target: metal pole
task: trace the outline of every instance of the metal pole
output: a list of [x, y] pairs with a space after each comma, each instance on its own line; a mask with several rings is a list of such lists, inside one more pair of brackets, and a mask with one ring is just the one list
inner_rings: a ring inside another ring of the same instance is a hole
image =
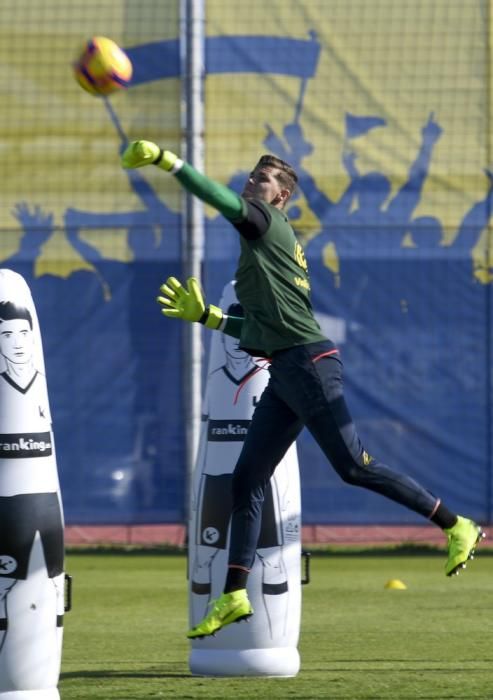
[[[204, 0], [180, 0], [181, 27], [180, 31], [182, 94], [182, 109], [181, 120], [183, 132], [182, 151], [187, 161], [200, 171], [204, 168], [204, 111], [203, 104], [205, 67], [204, 52]], [[190, 485], [197, 452], [200, 432], [202, 395], [202, 327], [198, 324], [184, 324], [185, 371], [184, 376], [184, 397], [186, 440], [186, 502], [187, 518], [190, 505]], [[186, 191], [184, 195], [182, 243], [183, 257], [183, 268], [185, 277], [193, 276], [201, 279], [204, 242], [204, 207], [200, 200]]]

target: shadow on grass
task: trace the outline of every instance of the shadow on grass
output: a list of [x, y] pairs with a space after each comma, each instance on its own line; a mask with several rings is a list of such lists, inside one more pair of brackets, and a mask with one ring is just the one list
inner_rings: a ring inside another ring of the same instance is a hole
[[62, 672], [60, 675], [60, 681], [79, 679], [103, 679], [120, 678], [143, 679], [180, 678], [195, 678], [189, 673], [184, 673], [183, 671], [175, 670], [177, 671], [163, 669], [163, 670], [152, 669], [148, 670], [124, 671], [99, 669], [94, 671], [84, 670], [79, 670], [68, 672]]

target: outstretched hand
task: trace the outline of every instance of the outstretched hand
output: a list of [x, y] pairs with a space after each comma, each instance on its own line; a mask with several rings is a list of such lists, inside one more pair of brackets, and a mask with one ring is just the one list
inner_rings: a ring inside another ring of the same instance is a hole
[[186, 288], [174, 277], [169, 277], [164, 284], [160, 286], [161, 295], [157, 297], [157, 301], [161, 306], [161, 313], [170, 318], [176, 318], [191, 322], [198, 322], [213, 330], [218, 330], [221, 326], [223, 319], [223, 313], [221, 309], [213, 305], [205, 305], [203, 294], [198, 280], [193, 277], [187, 279]]
[[205, 310], [205, 304], [202, 292], [198, 280], [193, 277], [188, 278], [185, 288], [176, 278], [171, 276], [166, 281], [160, 288], [161, 295], [156, 298], [161, 307], [161, 312], [166, 316], [170, 318], [176, 318], [191, 322], [195, 322], [200, 321], [204, 314]]

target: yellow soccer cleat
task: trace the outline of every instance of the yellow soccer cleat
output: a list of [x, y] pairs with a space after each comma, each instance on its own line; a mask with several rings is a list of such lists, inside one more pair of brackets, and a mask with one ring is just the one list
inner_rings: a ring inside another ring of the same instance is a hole
[[445, 568], [445, 572], [448, 577], [459, 573], [460, 569], [465, 568], [468, 560], [473, 558], [475, 547], [485, 535], [480, 526], [479, 526], [471, 520], [458, 516], [457, 523], [451, 528], [444, 530], [448, 538], [448, 558]]
[[188, 639], [195, 639], [213, 635], [219, 630], [229, 624], [247, 619], [253, 615], [253, 609], [248, 598], [246, 588], [229, 593], [224, 593], [216, 600], [211, 603], [212, 609], [203, 620], [191, 629], [187, 634]]

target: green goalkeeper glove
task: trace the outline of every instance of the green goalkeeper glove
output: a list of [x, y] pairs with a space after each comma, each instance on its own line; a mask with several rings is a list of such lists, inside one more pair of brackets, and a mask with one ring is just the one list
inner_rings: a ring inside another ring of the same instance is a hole
[[121, 163], [124, 168], [138, 168], [147, 165], [154, 164], [164, 170], [169, 172], [175, 170], [182, 162], [177, 155], [169, 151], [164, 151], [156, 144], [149, 141], [141, 140], [132, 142], [128, 145], [121, 157]]
[[188, 278], [186, 289], [175, 277], [169, 277], [166, 281], [160, 288], [162, 296], [157, 296], [157, 301], [162, 307], [161, 312], [166, 316], [170, 318], [177, 318], [191, 322], [198, 322], [213, 330], [218, 330], [223, 318], [223, 313], [221, 309], [213, 305], [206, 305], [203, 296], [198, 280], [193, 277]]

